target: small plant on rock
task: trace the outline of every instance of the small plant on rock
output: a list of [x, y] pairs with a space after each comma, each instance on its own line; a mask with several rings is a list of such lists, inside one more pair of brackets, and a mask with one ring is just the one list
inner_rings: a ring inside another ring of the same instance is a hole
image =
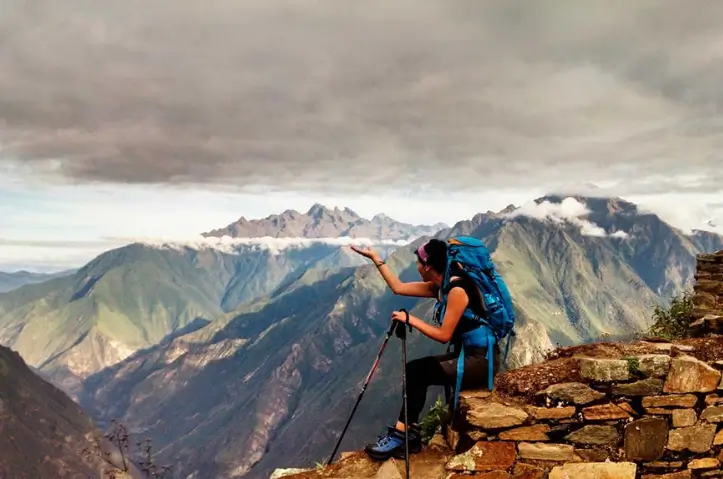
[[420, 425], [421, 433], [423, 442], [428, 443], [437, 431], [442, 422], [442, 421], [446, 414], [447, 407], [444, 401], [439, 396], [436, 401], [432, 406]]
[[667, 307], [656, 305], [652, 316], [654, 322], [649, 331], [649, 334], [662, 337], [667, 340], [681, 339], [690, 336], [690, 325], [692, 321], [693, 301], [693, 292], [690, 290], [686, 290], [681, 293], [674, 296]]

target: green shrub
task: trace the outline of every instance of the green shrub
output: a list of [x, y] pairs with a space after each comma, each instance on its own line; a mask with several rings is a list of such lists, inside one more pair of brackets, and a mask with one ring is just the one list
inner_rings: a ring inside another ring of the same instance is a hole
[[442, 422], [442, 421], [446, 414], [447, 410], [446, 403], [439, 396], [436, 401], [432, 406], [420, 425], [423, 442], [428, 443], [437, 431]]
[[649, 334], [662, 337], [668, 340], [680, 339], [690, 336], [690, 331], [689, 327], [692, 321], [693, 303], [693, 292], [690, 290], [686, 290], [681, 293], [677, 294], [671, 299], [670, 303], [666, 308], [660, 305], [656, 305], [652, 316], [654, 322], [649, 330]]

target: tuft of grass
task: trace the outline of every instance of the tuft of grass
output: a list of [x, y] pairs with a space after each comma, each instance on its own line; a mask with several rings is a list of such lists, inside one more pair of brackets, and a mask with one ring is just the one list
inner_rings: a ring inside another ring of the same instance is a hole
[[627, 361], [628, 365], [628, 369], [632, 377], [633, 376], [642, 376], [643, 372], [640, 369], [639, 361], [637, 357], [622, 357], [623, 360]]

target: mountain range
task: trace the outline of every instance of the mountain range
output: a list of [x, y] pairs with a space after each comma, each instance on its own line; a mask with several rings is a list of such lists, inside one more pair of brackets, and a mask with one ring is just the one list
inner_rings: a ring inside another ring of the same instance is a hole
[[43, 282], [56, 277], [68, 276], [74, 272], [73, 270], [64, 271], [55, 273], [36, 273], [22, 270], [15, 272], [6, 272], [0, 271], [0, 293], [8, 292], [21, 287], [27, 284], [34, 284]]
[[[396, 227], [386, 230], [348, 227], [353, 211], [312, 207], [304, 216], [288, 212], [262, 220], [244, 221], [204, 234], [209, 243], [191, 245], [133, 244], [103, 254], [70, 276], [0, 294], [0, 343], [13, 345], [27, 361], [74, 397], [102, 428], [119, 418], [134, 432], [152, 438], [164, 463], [172, 463], [176, 477], [227, 477], [266, 478], [272, 469], [321, 462], [331, 451], [376, 354], [392, 310], [403, 307], [427, 319], [434, 301], [393, 296], [370, 263], [340, 247], [339, 236], [370, 238], [380, 244], [390, 266], [405, 280], [418, 279], [412, 250], [427, 237], [475, 236], [485, 240], [513, 295], [519, 318], [507, 368], [538, 360], [554, 343], [571, 344], [646, 329], [653, 305], [662, 303], [692, 280], [697, 253], [723, 249], [723, 237], [699, 230], [690, 236], [619, 198], [566, 197], [549, 195], [521, 209], [511, 206], [499, 212], [490, 211], [434, 232], [432, 227]], [[392, 341], [355, 417], [342, 449], [355, 449], [375, 437], [394, 417], [399, 406], [401, 366], [399, 341]], [[445, 346], [412, 333], [408, 347], [409, 358], [445, 351]], [[240, 242], [220, 241], [225, 235]], [[273, 245], [265, 237], [279, 239]]]
[[235, 238], [261, 237], [330, 238], [342, 237], [361, 238], [383, 238], [389, 240], [408, 240], [431, 234], [449, 226], [441, 222], [430, 226], [424, 225], [415, 225], [399, 222], [383, 214], [376, 215], [370, 220], [362, 217], [349, 208], [329, 208], [317, 203], [304, 214], [294, 210], [287, 210], [278, 215], [271, 215], [263, 219], [249, 220], [243, 217], [223, 228], [204, 233], [203, 237], [218, 237], [229, 236]]

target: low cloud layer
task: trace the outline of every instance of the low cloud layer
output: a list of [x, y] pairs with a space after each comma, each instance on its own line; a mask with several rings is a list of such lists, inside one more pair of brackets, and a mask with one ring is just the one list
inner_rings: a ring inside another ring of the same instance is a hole
[[[301, 249], [321, 244], [323, 245], [344, 247], [353, 245], [361, 247], [397, 247], [407, 245], [410, 241], [361, 238], [340, 237], [328, 238], [300, 238], [288, 237], [284, 238], [270, 237], [234, 238], [227, 236], [221, 237], [201, 237], [185, 240], [171, 240], [138, 238], [134, 239], [125, 239], [126, 243], [135, 242], [159, 248], [180, 249], [188, 248], [197, 250], [214, 249], [231, 255], [250, 250], [268, 251], [274, 254], [278, 254], [288, 249]], [[121, 239], [111, 239], [116, 241]]]
[[[426, 189], [522, 188], [609, 181], [616, 195], [675, 190], [718, 191], [723, 180], [723, 114], [723, 2], [663, 0], [617, 1], [485, 1], [307, 2], [157, 0], [152, 2], [95, 0], [36, 1], [0, 0], [0, 161], [33, 175], [62, 175], [75, 180], [130, 183], [226, 183], [240, 188], [265, 184], [277, 189], [320, 190], [350, 194], [366, 189], [381, 190], [413, 182]], [[686, 183], [677, 177], [692, 171], [699, 175]], [[642, 183], [635, 176], [659, 178]]]
[[96, 241], [36, 241], [0, 239], [0, 271], [10, 272], [20, 270], [27, 270], [35, 272], [55, 272], [82, 266], [95, 257], [107, 251], [134, 243], [142, 244], [153, 248], [181, 250], [190, 249], [199, 251], [211, 249], [228, 254], [242, 254], [249, 251], [267, 251], [275, 255], [280, 254], [289, 249], [302, 249], [317, 245], [326, 245], [332, 247], [347, 247], [353, 245], [361, 247], [373, 247], [380, 251], [392, 249], [407, 245], [410, 241], [379, 239], [339, 237], [329, 238], [284, 238], [266, 237], [244, 238], [194, 236], [186, 238], [109, 237]]

